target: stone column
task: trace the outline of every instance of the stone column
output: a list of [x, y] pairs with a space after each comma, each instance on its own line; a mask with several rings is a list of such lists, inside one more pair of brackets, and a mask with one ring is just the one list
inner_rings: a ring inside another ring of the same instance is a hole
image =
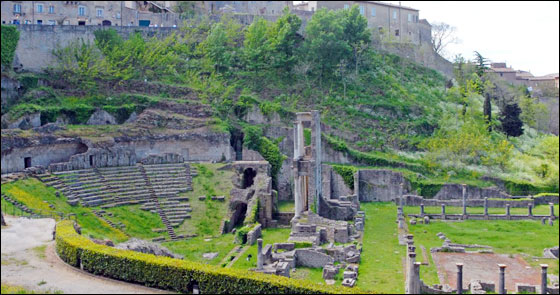
[[528, 204], [528, 216], [533, 216], [533, 212], [532, 208], [533, 210], [533, 206], [532, 204]]
[[446, 212], [445, 211], [445, 206], [447, 205], [443, 204], [442, 203], [441, 208], [442, 219], [445, 219]]
[[499, 284], [498, 293], [501, 294], [506, 294], [505, 283], [505, 273], [506, 265], [504, 264], [498, 264], [500, 270], [499, 277]]
[[[293, 167], [294, 181], [294, 192], [295, 212], [295, 217], [299, 217], [301, 213], [302, 209], [301, 202], [301, 183], [300, 178], [297, 167], [295, 167], [294, 169]], [[294, 165], [297, 165], [297, 162], [294, 161]]]
[[463, 216], [465, 216], [467, 215], [466, 202], [466, 184], [462, 184], [462, 200], [463, 212]]
[[506, 215], [509, 219], [510, 215], [510, 204], [506, 204]]
[[400, 198], [399, 206], [402, 210], [403, 205], [404, 191], [404, 183], [400, 183], [400, 187], [399, 185], [400, 190], [399, 194]]
[[294, 122], [293, 127], [293, 144], [294, 142], [293, 159], [294, 161], [298, 160], [298, 156], [299, 152], [298, 151], [298, 126], [297, 122]]
[[547, 271], [548, 265], [546, 264], [540, 264], [541, 268], [541, 294], [547, 294]]
[[311, 110], [312, 122], [312, 140], [314, 135], [315, 141], [311, 143], [313, 150], [315, 164], [315, 201], [316, 214], [320, 215], [320, 200], [322, 197], [322, 160], [321, 131], [320, 116], [320, 112], [316, 110]]
[[462, 294], [463, 292], [463, 263], [456, 263], [457, 269], [457, 294]]
[[303, 123], [300, 121], [298, 121], [297, 124], [297, 151], [298, 159], [302, 158], [305, 154], [305, 147], [304, 130]]
[[408, 294], [417, 294], [420, 292], [416, 292], [416, 280], [415, 261], [416, 253], [408, 253], [407, 262], [407, 269], [406, 280], [405, 293]]
[[423, 217], [425, 213], [424, 212], [424, 205], [422, 202], [420, 205], [420, 213], [421, 217]]
[[488, 216], [488, 199], [486, 196], [484, 199], [484, 215], [487, 216]]
[[263, 268], [263, 257], [262, 252], [263, 240], [261, 239], [257, 239], [257, 268], [258, 270], [262, 270]]
[[421, 262], [414, 262], [413, 267], [413, 286], [412, 290], [413, 290], [412, 294], [420, 294], [421, 290], [420, 279], [420, 268]]
[[554, 205], [553, 203], [549, 203], [550, 213], [550, 217], [554, 217]]

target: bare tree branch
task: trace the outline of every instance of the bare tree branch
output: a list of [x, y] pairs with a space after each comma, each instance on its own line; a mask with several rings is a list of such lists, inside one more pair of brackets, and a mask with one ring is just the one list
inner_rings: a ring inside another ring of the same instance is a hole
[[436, 22], [432, 24], [432, 45], [435, 52], [441, 55], [445, 52], [445, 48], [450, 44], [457, 44], [460, 40], [455, 36], [456, 28], [448, 24], [442, 22], [440, 23]]

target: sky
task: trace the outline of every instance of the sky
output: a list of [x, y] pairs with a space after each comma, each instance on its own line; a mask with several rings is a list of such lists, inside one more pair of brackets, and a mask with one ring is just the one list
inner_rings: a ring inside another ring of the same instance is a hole
[[[474, 50], [494, 62], [506, 62], [508, 66], [518, 70], [530, 71], [535, 77], [559, 72], [559, 1], [486, 1], [482, 2], [452, 1], [401, 1], [402, 5], [420, 10], [420, 19], [427, 19], [429, 23], [438, 22], [443, 22], [456, 27], [456, 35], [460, 40], [460, 44], [449, 44], [446, 56], [451, 59], [456, 54], [460, 54], [467, 59], [474, 59]], [[400, 1], [380, 1], [398, 5]], [[297, 3], [304, 1], [293, 1]]]
[[[447, 49], [449, 57], [459, 53], [467, 59], [473, 59], [475, 49], [483, 56], [495, 62], [506, 62], [508, 66], [518, 70], [530, 71], [535, 77], [559, 72], [559, 1], [546, 2], [534, 1], [521, 2], [513, 1], [509, 2], [488, 1], [483, 2], [443, 1], [401, 1], [402, 5], [420, 10], [420, 19], [426, 18], [430, 23], [437, 22], [444, 22], [456, 27], [456, 35], [460, 40], [460, 44], [450, 44]], [[383, 1], [398, 5], [399, 1]]]

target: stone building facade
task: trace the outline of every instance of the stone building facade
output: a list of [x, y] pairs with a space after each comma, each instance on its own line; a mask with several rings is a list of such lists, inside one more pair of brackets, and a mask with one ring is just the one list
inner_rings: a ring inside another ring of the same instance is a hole
[[367, 19], [369, 28], [375, 31], [381, 32], [391, 39], [395, 39], [400, 42], [420, 44], [431, 41], [431, 25], [424, 19], [419, 19], [419, 10], [413, 8], [374, 1], [308, 1], [307, 5], [298, 7], [298, 9], [304, 9], [308, 11], [316, 11], [323, 8], [332, 10], [343, 9], [348, 9], [355, 4], [357, 4], [362, 15]]
[[1, 18], [2, 24], [28, 24], [51, 25], [78, 25], [111, 26], [153, 26], [164, 27], [179, 26], [179, 20], [178, 15], [171, 10], [174, 1], [2, 1], [1, 6]]
[[263, 16], [270, 15], [282, 15], [284, 8], [289, 7], [291, 11], [293, 5], [293, 1], [204, 1], [204, 8], [208, 14], [215, 14], [228, 13], [258, 15]]

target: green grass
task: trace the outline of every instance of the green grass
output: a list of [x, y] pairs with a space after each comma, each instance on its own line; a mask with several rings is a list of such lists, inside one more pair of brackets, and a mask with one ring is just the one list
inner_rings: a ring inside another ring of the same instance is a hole
[[[207, 263], [213, 265], [218, 265], [221, 260], [236, 246], [233, 242], [234, 238], [234, 234], [225, 234], [211, 239], [211, 241], [203, 241], [206, 239], [201, 236], [182, 241], [166, 242], [161, 244], [173, 252], [184, 256], [185, 260], [194, 261], [202, 263]], [[210, 252], [219, 252], [218, 256], [211, 260], [203, 258], [202, 255]]]
[[160, 217], [157, 213], [154, 213], [140, 209], [141, 205], [132, 205], [128, 206], [122, 206], [105, 209], [108, 212], [114, 213], [112, 217], [105, 214], [104, 217], [116, 224], [120, 221], [126, 226], [121, 230], [131, 236], [143, 239], [149, 239], [161, 236], [168, 237], [167, 231], [159, 233], [153, 232], [152, 229], [158, 228], [160, 229], [165, 227]]
[[[56, 197], [54, 188], [48, 187], [38, 180], [33, 177], [1, 185], [2, 192], [24, 204], [32, 210], [45, 214], [56, 214], [59, 212], [66, 214], [71, 213], [75, 213], [78, 222], [82, 228], [82, 234], [99, 239], [103, 239], [107, 238], [117, 242], [122, 242], [128, 239], [125, 233], [112, 227], [104, 221], [96, 217], [92, 212], [90, 208], [79, 206], [70, 206], [67, 202], [66, 198], [61, 192], [61, 197]], [[55, 209], [51, 209], [45, 201], [54, 205]]]
[[[538, 205], [533, 208], [533, 215], [549, 215], [549, 210], [550, 210], [548, 205]], [[428, 214], [441, 214], [441, 207], [437, 206], [424, 206], [424, 212]], [[420, 214], [420, 206], [405, 206], [403, 211], [407, 214]], [[528, 208], [510, 208], [510, 214], [515, 215], [528, 215]], [[462, 214], [462, 207], [458, 207], [446, 206], [446, 214]], [[484, 207], [467, 207], [467, 212], [470, 214], [484, 214]], [[506, 208], [488, 208], [488, 213], [497, 215], [498, 214], [502, 215], [506, 213]], [[555, 216], [558, 216], [559, 212], [559, 205], [554, 205]]]
[[[229, 194], [233, 186], [231, 179], [234, 173], [233, 171], [225, 170], [217, 170], [225, 165], [223, 164], [214, 164], [207, 163], [203, 164], [192, 164], [198, 171], [198, 175], [193, 178], [193, 190], [179, 195], [184, 196], [188, 196], [192, 210], [191, 215], [191, 219], [187, 219], [176, 231], [180, 234], [196, 234], [200, 236], [211, 237], [216, 237], [220, 235], [219, 230], [222, 219], [226, 217], [228, 210]], [[226, 197], [226, 201], [222, 202], [216, 201], [212, 201], [209, 196], [213, 195], [218, 196], [222, 195]], [[201, 201], [197, 198], [204, 195], [207, 196], [206, 201]]]
[[[271, 244], [278, 243], [287, 242], [291, 229], [287, 228], [266, 228], [262, 230], [263, 246], [267, 244]], [[256, 268], [257, 259], [257, 246], [258, 245], [254, 244], [233, 264], [232, 268], [247, 269]], [[247, 262], [247, 258], [248, 254], [252, 256], [251, 260]]]
[[404, 277], [402, 260], [406, 253], [405, 247], [398, 245], [397, 228], [395, 221], [396, 215], [396, 206], [392, 203], [372, 203], [363, 203], [359, 206], [365, 213], [366, 217], [363, 240], [363, 247], [359, 269], [359, 274], [357, 282], [357, 286], [363, 290], [384, 293], [404, 293]]
[[[549, 263], [549, 273], [558, 275], [558, 260], [540, 259], [531, 258], [542, 256], [544, 248], [558, 246], [559, 234], [558, 222], [553, 227], [540, 225], [540, 221], [530, 220], [513, 221], [505, 220], [473, 220], [446, 222], [436, 220], [427, 225], [419, 224], [409, 227], [409, 231], [413, 234], [417, 250], [422, 244], [428, 252], [432, 247], [441, 247], [442, 241], [435, 235], [439, 232], [444, 233], [452, 242], [464, 244], [479, 244], [491, 246], [496, 253], [507, 254], [519, 254], [531, 265], [537, 267], [539, 263]], [[421, 267], [421, 277], [427, 285], [439, 283], [435, 266], [429, 254], [430, 265]], [[404, 213], [419, 212], [417, 207], [404, 207]]]
[[282, 201], [278, 201], [278, 211], [281, 212], [294, 212], [295, 208], [295, 204], [293, 200], [287, 200]]
[[19, 286], [1, 283], [1, 294], [63, 294], [63, 292], [58, 290], [54, 291], [49, 290], [47, 291], [42, 291], [44, 290], [39, 291], [35, 291]]

